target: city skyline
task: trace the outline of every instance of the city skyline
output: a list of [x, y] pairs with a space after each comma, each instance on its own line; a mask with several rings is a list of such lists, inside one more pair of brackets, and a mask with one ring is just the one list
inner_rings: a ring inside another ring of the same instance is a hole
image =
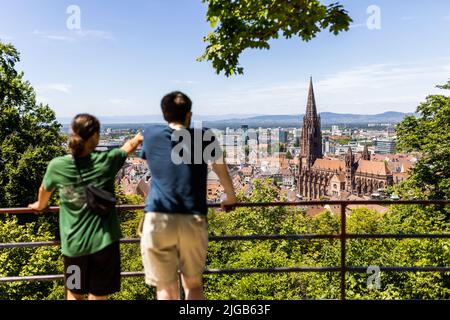
[[[447, 38], [450, 30], [450, 6], [447, 1], [435, 1], [432, 7], [424, 5], [422, 1], [357, 1], [341, 1], [354, 21], [349, 31], [337, 36], [324, 32], [307, 44], [296, 39], [272, 41], [269, 51], [244, 51], [240, 64], [245, 67], [245, 75], [227, 78], [222, 75], [216, 75], [210, 63], [196, 61], [207, 45], [201, 40], [211, 29], [205, 19], [206, 5], [199, 0], [179, 1], [137, 1], [131, 6], [114, 0], [106, 4], [89, 1], [43, 1], [35, 3], [22, 0], [13, 2], [0, 0], [3, 9], [0, 13], [0, 40], [14, 44], [21, 53], [22, 59], [19, 67], [37, 90], [38, 100], [47, 103], [55, 110], [58, 117], [70, 117], [79, 112], [89, 111], [100, 116], [155, 115], [160, 113], [159, 106], [160, 98], [169, 91], [177, 89], [185, 91], [194, 101], [194, 112], [201, 115], [248, 114], [300, 114], [304, 108], [308, 83], [311, 75], [318, 92], [316, 99], [322, 112], [365, 114], [377, 114], [387, 111], [414, 112], [416, 107], [427, 95], [440, 92], [435, 86], [447, 82], [450, 69], [450, 43]], [[69, 5], [77, 5], [81, 12], [81, 30], [75, 31], [66, 29]], [[371, 14], [368, 8], [374, 4], [380, 11], [380, 29], [369, 30], [366, 23]], [[441, 37], [430, 37], [436, 30], [442, 30]]]

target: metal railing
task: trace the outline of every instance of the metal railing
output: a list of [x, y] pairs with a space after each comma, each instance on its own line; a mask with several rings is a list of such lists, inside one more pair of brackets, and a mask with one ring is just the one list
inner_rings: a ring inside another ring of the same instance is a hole
[[[350, 239], [403, 239], [412, 238], [421, 239], [425, 238], [442, 239], [450, 239], [450, 233], [432, 234], [415, 233], [403, 234], [348, 234], [346, 227], [346, 210], [349, 205], [443, 205], [450, 205], [450, 200], [400, 200], [396, 201], [382, 200], [356, 200], [352, 201], [336, 200], [329, 201], [270, 202], [264, 203], [238, 203], [233, 207], [263, 207], [286, 206], [340, 206], [340, 234], [298, 234], [250, 235], [242, 236], [230, 235], [209, 237], [209, 241], [278, 240], [306, 240], [321, 239], [340, 240], [340, 265], [332, 267], [286, 267], [262, 268], [205, 269], [205, 274], [265, 273], [308, 272], [340, 272], [340, 300], [346, 300], [346, 274], [352, 272], [366, 273], [368, 266], [348, 266], [346, 262], [346, 242]], [[412, 272], [450, 272], [450, 267], [444, 266], [411, 267], [389, 266], [380, 266], [379, 271]], [[0, 283], [23, 281], [52, 281], [64, 279], [64, 275], [34, 275], [28, 276], [0, 277]], [[7, 243], [0, 243], [0, 249], [24, 248], [59, 245], [59, 241], [49, 241], [47, 242]], [[9, 214], [16, 215], [33, 213], [27, 208], [0, 208], [0, 214]], [[145, 206], [139, 205], [122, 205], [117, 207], [119, 211], [142, 210]], [[121, 277], [139, 277], [144, 276], [144, 272], [122, 272]], [[134, 243], [139, 243], [140, 239], [121, 239], [121, 243], [125, 244]], [[49, 207], [46, 212], [55, 213], [59, 212], [59, 207]], [[209, 208], [221, 208], [220, 204], [210, 204]]]

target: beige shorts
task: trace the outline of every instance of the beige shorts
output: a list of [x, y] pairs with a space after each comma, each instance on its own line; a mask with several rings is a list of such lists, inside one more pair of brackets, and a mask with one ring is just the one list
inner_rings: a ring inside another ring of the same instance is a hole
[[206, 216], [201, 215], [183, 214], [170, 214], [151, 212], [146, 213], [142, 229], [141, 242], [141, 252], [145, 273], [145, 282], [150, 285], [155, 286], [162, 286], [178, 281], [178, 270], [186, 277], [192, 277], [201, 276], [205, 268], [208, 242], [208, 226]]

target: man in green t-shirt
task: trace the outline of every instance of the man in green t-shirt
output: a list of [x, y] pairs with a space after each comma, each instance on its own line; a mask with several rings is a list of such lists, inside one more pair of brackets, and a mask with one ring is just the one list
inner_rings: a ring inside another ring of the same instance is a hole
[[108, 295], [120, 290], [120, 259], [119, 242], [121, 234], [117, 213], [115, 207], [105, 217], [91, 211], [86, 202], [85, 187], [91, 183], [104, 190], [114, 194], [114, 181], [117, 173], [123, 165], [128, 155], [134, 152], [143, 139], [141, 134], [130, 140], [120, 149], [114, 149], [108, 152], [94, 152], [99, 140], [100, 124], [96, 118], [87, 114], [77, 115], [72, 123], [69, 146], [72, 154], [53, 159], [49, 164], [41, 186], [39, 190], [38, 201], [28, 206], [39, 213], [46, 208], [53, 192], [58, 189], [60, 196], [60, 211], [59, 220], [62, 252], [64, 256], [64, 266], [67, 279], [68, 299], [83, 299], [85, 294], [89, 294], [89, 299], [105, 299]]

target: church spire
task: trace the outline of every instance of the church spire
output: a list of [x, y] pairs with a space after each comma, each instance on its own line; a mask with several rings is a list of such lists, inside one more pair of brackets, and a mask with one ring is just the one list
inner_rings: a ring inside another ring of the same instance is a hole
[[362, 153], [362, 159], [365, 160], [370, 160], [370, 155], [367, 144], [365, 144], [364, 147], [364, 149]]
[[346, 167], [353, 167], [354, 157], [351, 147], [349, 147], [345, 156], [345, 163]]
[[317, 158], [322, 158], [322, 140], [321, 129], [320, 116], [317, 115], [317, 111], [316, 106], [312, 81], [312, 77], [311, 76], [310, 81], [306, 110], [305, 114], [303, 118], [302, 137], [301, 156], [306, 159], [306, 163], [308, 166], [312, 166]]
[[315, 99], [313, 86], [312, 77], [310, 77], [309, 91], [308, 93], [307, 106], [305, 115], [309, 117], [317, 117], [317, 112]]

